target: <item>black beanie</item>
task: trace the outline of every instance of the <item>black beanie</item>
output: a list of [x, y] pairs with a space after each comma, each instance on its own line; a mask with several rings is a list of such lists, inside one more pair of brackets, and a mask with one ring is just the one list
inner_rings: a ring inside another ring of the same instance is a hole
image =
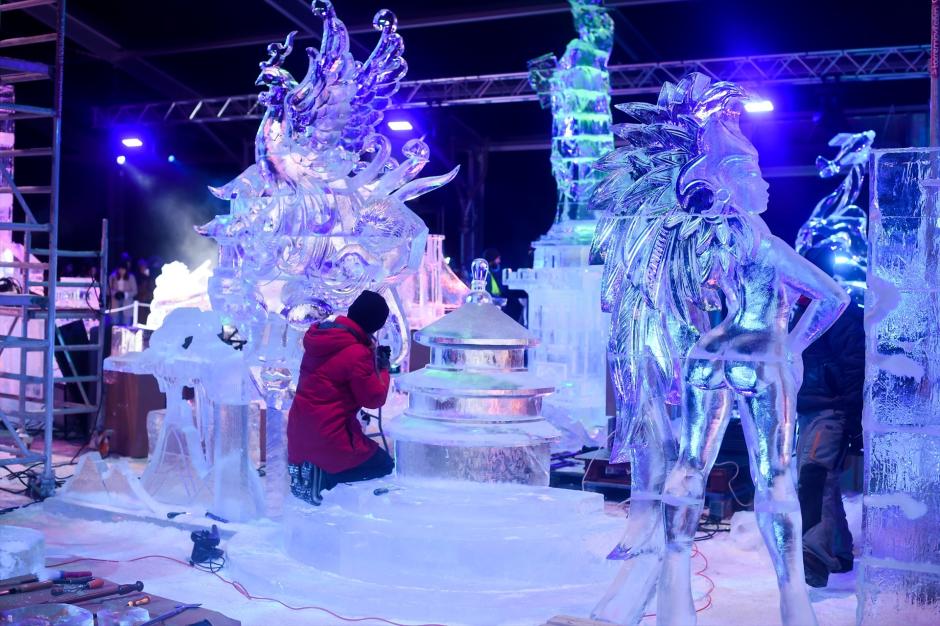
[[366, 334], [373, 334], [384, 326], [389, 314], [389, 308], [384, 298], [375, 292], [364, 290], [350, 306], [347, 313], [347, 317], [359, 325]]

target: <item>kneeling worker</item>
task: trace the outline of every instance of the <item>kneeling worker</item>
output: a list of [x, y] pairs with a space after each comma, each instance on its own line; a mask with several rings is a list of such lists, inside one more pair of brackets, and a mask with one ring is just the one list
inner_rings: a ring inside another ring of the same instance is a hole
[[377, 345], [371, 335], [383, 327], [389, 315], [389, 309], [383, 297], [371, 291], [364, 291], [350, 306], [347, 315], [312, 325], [304, 337], [304, 351], [296, 395], [289, 413], [288, 430], [288, 459], [292, 495], [315, 505], [321, 504], [321, 490], [329, 490], [339, 483], [362, 481], [389, 475], [395, 466], [389, 454], [363, 432], [357, 416], [363, 407], [374, 409], [385, 405], [389, 387], [389, 348]]

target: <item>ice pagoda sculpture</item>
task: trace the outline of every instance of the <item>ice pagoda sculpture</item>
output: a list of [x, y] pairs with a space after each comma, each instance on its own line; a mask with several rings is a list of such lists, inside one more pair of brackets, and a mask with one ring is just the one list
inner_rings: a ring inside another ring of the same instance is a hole
[[613, 44], [613, 22], [600, 0], [570, 0], [578, 37], [569, 43], [560, 61], [551, 53], [529, 62], [530, 83], [538, 94], [543, 107], [551, 108], [553, 120], [551, 163], [558, 193], [555, 221], [548, 232], [534, 243], [533, 268], [506, 272], [505, 285], [528, 293], [527, 326], [542, 342], [532, 353], [532, 368], [538, 374], [559, 381], [558, 392], [545, 400], [544, 414], [565, 433], [560, 448], [577, 450], [581, 445], [602, 444], [607, 433], [605, 344], [607, 317], [596, 305], [600, 297], [601, 268], [589, 266], [590, 244], [596, 224], [596, 211], [590, 207], [590, 195], [605, 174], [593, 167], [596, 160], [614, 148], [610, 108], [610, 80], [607, 65]]
[[[596, 252], [606, 260], [603, 305], [612, 312], [611, 367], [618, 398], [618, 423], [613, 457], [630, 459], [641, 507], [631, 514], [627, 535], [612, 556], [627, 559], [620, 576], [595, 610], [598, 618], [637, 624], [656, 586], [658, 622], [693, 625], [697, 619], [691, 593], [691, 548], [702, 507], [705, 486], [734, 406], [741, 416], [755, 484], [755, 513], [779, 581], [782, 622], [789, 625], [816, 623], [804, 583], [799, 505], [790, 468], [795, 422], [795, 397], [802, 380], [802, 351], [833, 324], [848, 303], [848, 296], [831, 278], [770, 233], [759, 215], [767, 209], [768, 186], [761, 176], [756, 149], [739, 129], [739, 117], [748, 94], [740, 86], [692, 73], [675, 85], [666, 83], [656, 104], [634, 103], [618, 107], [639, 121], [616, 129], [628, 145], [605, 156], [599, 166], [609, 173], [592, 200], [608, 210], [595, 239]], [[790, 313], [801, 295], [811, 302], [790, 331]], [[671, 405], [681, 407], [679, 425], [673, 425]], [[708, 317], [725, 309], [724, 318], [712, 325]], [[675, 431], [678, 435], [678, 457], [674, 463]]]
[[864, 483], [862, 554], [859, 581], [859, 624], [866, 626], [889, 623], [923, 626], [940, 622], [940, 556], [936, 544], [940, 533], [940, 369], [940, 339], [938, 285], [940, 281], [940, 194], [940, 149], [873, 150], [867, 288], [865, 296], [866, 326], [866, 375], [863, 426], [866, 457]]
[[537, 338], [494, 305], [485, 288], [488, 266], [485, 260], [477, 259], [472, 265], [473, 281], [467, 302], [455, 311], [418, 332], [415, 340], [431, 349], [430, 365], [396, 379], [397, 389], [408, 393], [409, 406], [387, 429], [394, 440], [397, 475], [403, 478], [446, 478], [486, 482], [510, 482], [547, 486], [549, 482], [550, 444], [558, 438], [558, 431], [540, 415], [543, 397], [553, 391], [553, 385], [527, 372], [525, 351], [538, 343]]
[[874, 130], [860, 133], [839, 133], [828, 144], [840, 150], [832, 161], [818, 156], [816, 163], [820, 178], [829, 178], [844, 174], [844, 179], [837, 188], [818, 203], [807, 221], [798, 232], [795, 248], [803, 257], [817, 257], [824, 261], [827, 272], [843, 285], [854, 301], [861, 303], [864, 297], [868, 255], [867, 218], [865, 211], [856, 204], [868, 167], [872, 143], [875, 137]]
[[256, 84], [267, 88], [258, 98], [265, 111], [255, 139], [256, 162], [228, 184], [212, 190], [217, 197], [230, 201], [230, 212], [198, 229], [220, 244], [220, 261], [208, 286], [213, 309], [246, 340], [245, 351], [261, 368], [257, 377], [264, 390], [266, 405], [267, 474], [272, 484], [287, 484], [284, 456], [284, 415], [291, 401], [290, 384], [299, 367], [300, 337], [309, 325], [345, 308], [365, 289], [382, 292], [393, 311], [386, 333], [393, 335], [397, 361], [408, 344], [407, 324], [391, 286], [407, 274], [418, 269], [425, 247], [427, 227], [405, 203], [452, 180], [457, 169], [440, 176], [417, 178], [430, 159], [428, 145], [418, 138], [404, 143], [401, 162], [392, 156], [390, 140], [377, 129], [407, 69], [394, 13], [381, 9], [372, 22], [381, 39], [365, 62], [356, 61], [350, 52], [348, 31], [328, 0], [314, 0], [311, 11], [324, 22], [320, 49], [307, 48], [308, 71], [299, 82], [282, 66], [292, 51], [295, 32], [268, 47], [269, 59], [263, 62]]

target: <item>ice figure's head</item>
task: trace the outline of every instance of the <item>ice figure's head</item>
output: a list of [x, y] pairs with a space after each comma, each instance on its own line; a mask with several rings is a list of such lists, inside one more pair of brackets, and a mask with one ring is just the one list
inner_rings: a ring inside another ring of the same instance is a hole
[[610, 50], [613, 45], [613, 35], [614, 23], [603, 4], [603, 0], [569, 0], [572, 10], [576, 29], [580, 39], [589, 43], [595, 47], [604, 50]]
[[[757, 215], [767, 209], [767, 184], [760, 175], [757, 151], [741, 132], [738, 123], [747, 93], [735, 83], [716, 82], [701, 73], [691, 73], [675, 84], [665, 83], [656, 104], [634, 102], [615, 106], [637, 121], [613, 127], [626, 144], [601, 158], [595, 166], [608, 174], [591, 195], [591, 208], [611, 218], [598, 225], [592, 246], [592, 261], [605, 263], [606, 289], [602, 304], [609, 309], [628, 284], [642, 292], [651, 306], [669, 306], [670, 294], [682, 294], [675, 302], [689, 303], [707, 311], [721, 307], [716, 291], [722, 275], [734, 274], [741, 262], [753, 254], [767, 227]], [[687, 316], [685, 304], [677, 304], [677, 315]]]
[[684, 166], [678, 180], [678, 194], [682, 202], [707, 216], [729, 215], [738, 212], [760, 214], [767, 210], [769, 184], [763, 179], [759, 165], [757, 150], [741, 131], [739, 122], [746, 94], [740, 87], [732, 83], [719, 82], [709, 86], [702, 94], [701, 99], [692, 101], [692, 115], [699, 124], [694, 150], [694, 158]]
[[[287, 87], [292, 86], [294, 79], [288, 71], [282, 68], [282, 64], [290, 54], [293, 48], [293, 40], [298, 31], [293, 31], [287, 35], [284, 43], [272, 43], [267, 48], [269, 59], [259, 64], [260, 72], [255, 82], [255, 86], [267, 86], [270, 92], [262, 96], [263, 100], [269, 101], [273, 98], [283, 101]], [[273, 104], [273, 102], [265, 102], [265, 104]]]

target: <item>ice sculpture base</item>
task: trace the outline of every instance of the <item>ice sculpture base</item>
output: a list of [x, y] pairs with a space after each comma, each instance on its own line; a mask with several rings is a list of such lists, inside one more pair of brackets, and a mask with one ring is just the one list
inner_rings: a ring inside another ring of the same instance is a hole
[[[481, 484], [458, 481], [423, 481], [398, 479], [339, 486], [325, 495], [323, 505], [314, 508], [292, 497], [285, 503], [284, 526], [287, 552], [295, 559], [330, 573], [366, 582], [387, 582], [392, 571], [396, 584], [435, 589], [447, 584], [466, 589], [503, 591], [609, 580], [614, 571], [604, 558], [622, 530], [621, 521], [605, 516], [600, 494], [542, 487], [504, 484]], [[376, 488], [390, 490], [375, 496]]]
[[40, 532], [33, 529], [14, 526], [3, 526], [2, 535], [0, 539], [0, 580], [28, 574], [35, 574], [44, 568], [45, 550], [44, 535]]
[[[310, 581], [329, 575], [344, 583], [330, 586], [354, 597], [346, 598], [331, 595], [332, 607], [351, 606], [360, 614], [372, 598], [384, 598], [395, 607], [395, 618], [448, 624], [457, 622], [470, 624], [541, 623], [548, 606], [552, 612], [586, 613], [585, 599], [597, 596], [613, 577], [619, 564], [604, 558], [622, 531], [622, 519], [605, 515], [601, 495], [553, 488], [503, 484], [480, 484], [452, 481], [409, 481], [393, 479], [338, 486], [325, 494], [324, 503], [316, 508], [290, 496], [285, 503], [283, 527], [257, 527], [241, 531], [227, 543], [229, 574], [255, 593], [310, 600]], [[377, 488], [390, 489], [386, 494], [373, 495]]]

